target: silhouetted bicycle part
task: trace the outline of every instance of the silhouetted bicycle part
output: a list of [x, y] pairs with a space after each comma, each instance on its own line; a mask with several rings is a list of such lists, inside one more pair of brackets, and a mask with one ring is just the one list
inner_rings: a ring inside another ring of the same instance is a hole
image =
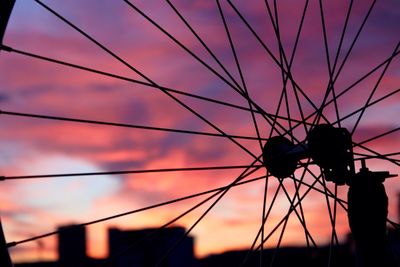
[[[10, 15], [15, 2], [15, 0], [11, 0], [7, 1], [1, 1], [0, 4], [0, 44], [4, 43], [3, 42], [3, 38]], [[6, 243], [6, 240], [4, 236], [4, 232], [2, 227], [1, 220], [0, 221], [0, 265], [5, 267], [12, 266], [12, 264], [8, 251]]]
[[263, 151], [263, 157], [265, 165], [271, 174], [279, 178], [286, 178], [293, 175], [298, 166], [299, 161], [306, 158], [312, 159], [314, 163], [318, 165], [321, 169], [324, 179], [331, 181], [338, 185], [343, 185], [348, 182], [355, 175], [354, 158], [352, 148], [352, 142], [350, 134], [347, 129], [341, 128], [336, 128], [328, 124], [316, 125], [308, 134], [306, 144], [299, 143], [297, 146], [285, 137], [279, 136], [270, 138], [265, 145]]
[[388, 212], [388, 201], [383, 183], [385, 179], [398, 176], [385, 171], [372, 172], [366, 166], [365, 160], [362, 160], [362, 167], [358, 173], [355, 172], [351, 135], [346, 128], [335, 128], [328, 124], [320, 124], [311, 129], [307, 137], [307, 143], [296, 145], [282, 136], [277, 136], [269, 139], [265, 145], [263, 151], [264, 164], [271, 174], [279, 178], [286, 178], [293, 175], [301, 160], [309, 158], [319, 166], [324, 179], [339, 185], [349, 185], [348, 200], [348, 213], [350, 228], [355, 240], [359, 265], [364, 267], [371, 266], [394, 266], [394, 263], [390, 263], [387, 239], [387, 229], [386, 224]]
[[[399, 44], [385, 53], [379, 64], [343, 90], [338, 90], [336, 82], [342, 73], [377, 1], [370, 2], [357, 26], [350, 37], [346, 36], [353, 8], [353, 0], [348, 3], [336, 55], [332, 56], [332, 47], [328, 41], [323, 2], [318, 3], [322, 29], [323, 48], [326, 59], [324, 66], [328, 68], [329, 76], [327, 87], [320, 90], [323, 98], [318, 100], [319, 106], [311, 96], [311, 92], [303, 89], [295, 78], [293, 64], [307, 11], [311, 4], [305, 0], [291, 54], [286, 54], [288, 49], [282, 37], [280, 14], [276, 1], [272, 4], [266, 1], [265, 16], [269, 18], [277, 43], [275, 51], [269, 47], [255, 30], [256, 23], [246, 17], [239, 7], [229, 0], [214, 4], [228, 41], [227, 46], [233, 57], [238, 75], [234, 75], [207, 43], [207, 39], [201, 37], [183, 13], [170, 1], [165, 2], [190, 33], [213, 60], [212, 64], [198, 55], [196, 50], [187, 46], [129, 0], [121, 1], [181, 49], [245, 101], [245, 106], [234, 102], [217, 100], [212, 96], [184, 92], [160, 84], [141, 71], [140, 67], [133, 65], [49, 5], [37, 0], [37, 4], [136, 74], [140, 80], [80, 65], [20, 49], [6, 43], [1, 45], [2, 54], [7, 52], [118, 80], [137, 84], [160, 91], [210, 128], [212, 132], [93, 120], [36, 113], [29, 113], [12, 110], [1, 110], [0, 115], [9, 117], [106, 126], [218, 138], [229, 141], [252, 159], [252, 163], [243, 165], [154, 169], [150, 170], [121, 170], [98, 173], [70, 173], [11, 176], [1, 176], [1, 181], [24, 179], [54, 178], [79, 176], [118, 175], [133, 173], [155, 173], [241, 169], [240, 174], [227, 185], [142, 208], [80, 224], [76, 227], [89, 225], [178, 202], [203, 195], [208, 197], [163, 225], [160, 229], [170, 226], [181, 218], [204, 204], [211, 204], [183, 235], [188, 235], [223, 197], [231, 188], [265, 178], [265, 184], [261, 225], [249, 253], [260, 251], [260, 267], [267, 261], [262, 257], [266, 242], [282, 228], [275, 246], [278, 251], [290, 217], [296, 217], [304, 230], [305, 240], [309, 248], [318, 246], [307, 224], [303, 204], [309, 191], [321, 193], [326, 200], [332, 230], [328, 266], [330, 266], [333, 247], [339, 243], [335, 227], [338, 207], [348, 211], [350, 226], [358, 243], [367, 244], [372, 241], [382, 244], [383, 230], [386, 226], [387, 205], [382, 181], [391, 176], [388, 172], [370, 172], [365, 165], [365, 159], [379, 159], [398, 167], [400, 162], [396, 157], [398, 152], [383, 154], [367, 146], [370, 142], [397, 132], [399, 127], [391, 129], [360, 142], [353, 141], [352, 137], [366, 111], [388, 99], [394, 99], [400, 88], [376, 98], [375, 93], [389, 66], [398, 54]], [[267, 103], [277, 109], [264, 108], [262, 99], [246, 82], [245, 74], [246, 67], [240, 60], [238, 41], [234, 37], [232, 16], [247, 30], [281, 72], [282, 86], [277, 103]], [[230, 133], [180, 98], [184, 96], [202, 102], [248, 112], [250, 124], [257, 136]], [[340, 105], [343, 96], [374, 74], [379, 76], [371, 92], [367, 93], [368, 99], [353, 112], [343, 115]], [[285, 216], [266, 234], [265, 228], [280, 195], [287, 198], [290, 205]], [[15, 246], [59, 233], [55, 231], [13, 242], [0, 243], [5, 260], [1, 265], [9, 266], [7, 248]], [[1, 18], [0, 27], [2, 38], [14, 1], [1, 1], [0, 6]], [[349, 203], [337, 196], [337, 186], [350, 184]], [[267, 203], [267, 193], [272, 175], [276, 177], [277, 188], [268, 207]], [[259, 171], [261, 163], [267, 167], [267, 175], [253, 178]], [[133, 244], [129, 248], [112, 257], [118, 257], [134, 249], [139, 244]], [[367, 197], [375, 194], [380, 201], [364, 202]], [[244, 145], [243, 140], [255, 141], [257, 150], [251, 145]], [[359, 174], [355, 170], [355, 162], [363, 162]], [[362, 254], [371, 255], [373, 251], [367, 245]], [[176, 248], [174, 244], [159, 264]], [[293, 193], [288, 189], [288, 182], [293, 182]], [[315, 174], [314, 166], [320, 168], [320, 175]], [[383, 252], [376, 251], [380, 262]], [[365, 239], [371, 229], [376, 229], [376, 235], [371, 232]], [[334, 116], [327, 110], [333, 107]], [[333, 182], [333, 189], [325, 182]], [[306, 182], [308, 176], [313, 182]], [[365, 227], [364, 221], [371, 222]], [[275, 258], [274, 252], [271, 267]], [[398, 225], [389, 220], [392, 225]], [[158, 235], [156, 230], [152, 235]]]

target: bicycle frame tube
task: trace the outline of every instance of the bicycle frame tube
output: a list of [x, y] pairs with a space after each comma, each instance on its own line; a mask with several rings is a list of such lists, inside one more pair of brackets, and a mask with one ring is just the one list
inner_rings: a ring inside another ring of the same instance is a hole
[[[2, 44], [3, 39], [7, 24], [11, 14], [13, 7], [15, 3], [15, 0], [0, 0], [0, 44]], [[0, 219], [0, 266], [10, 267], [13, 266], [9, 255], [3, 230], [2, 225]]]
[[0, 0], [0, 43], [2, 44], [3, 39], [7, 24], [11, 14], [13, 7], [15, 3], [15, 0]]

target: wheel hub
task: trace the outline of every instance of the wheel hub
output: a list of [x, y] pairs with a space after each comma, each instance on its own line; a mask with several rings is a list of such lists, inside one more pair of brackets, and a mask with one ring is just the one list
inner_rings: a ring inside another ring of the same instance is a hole
[[296, 145], [288, 139], [282, 136], [277, 136], [270, 138], [263, 148], [263, 156], [264, 164], [268, 171], [274, 176], [278, 178], [285, 178], [293, 175], [298, 166], [298, 164], [301, 160], [309, 158], [320, 167], [323, 175], [327, 181], [331, 181], [339, 185], [346, 184], [355, 173], [354, 161], [351, 136], [347, 129], [343, 128], [336, 128], [327, 124], [322, 124], [314, 127], [308, 134], [305, 142]]

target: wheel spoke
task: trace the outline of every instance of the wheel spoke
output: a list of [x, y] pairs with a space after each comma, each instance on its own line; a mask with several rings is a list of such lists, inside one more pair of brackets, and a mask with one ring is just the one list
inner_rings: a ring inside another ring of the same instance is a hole
[[108, 175], [136, 174], [143, 173], [176, 172], [201, 171], [219, 170], [238, 169], [242, 169], [250, 167], [251, 168], [259, 168], [263, 165], [255, 165], [251, 166], [243, 165], [239, 165], [237, 166], [222, 166], [200, 167], [173, 168], [155, 169], [133, 170], [119, 171], [97, 172], [89, 172], [73, 173], [51, 174], [31, 175], [9, 176], [4, 176], [0, 177], [0, 181], [7, 180], [16, 180], [29, 179], [48, 178], [71, 177], [91, 176]]
[[[333, 80], [330, 77], [330, 82], [328, 83], [328, 87], [323, 101], [321, 106], [318, 110], [317, 115], [318, 120], [314, 122], [318, 123], [319, 121], [318, 114], [322, 115], [322, 111], [326, 105], [325, 102], [327, 97], [331, 87], [332, 89], [333, 87], [348, 59], [354, 46], [356, 43], [366, 23], [375, 5], [376, 1], [377, 0], [374, 0], [370, 7], [359, 28], [353, 40], [351, 45], [346, 54]], [[331, 102], [335, 102], [338, 96], [333, 95], [333, 98]]]
[[[306, 226], [306, 221], [303, 209], [303, 206], [300, 202], [299, 207], [302, 220], [304, 223], [303, 227], [305, 232], [305, 236], [307, 248], [310, 248], [310, 243], [308, 231], [307, 224]], [[293, 181], [295, 188], [295, 195], [297, 198], [298, 201], [300, 199], [300, 195], [299, 193], [300, 187], [302, 184], [295, 179], [293, 174], [291, 177], [293, 180]], [[307, 168], [304, 168], [300, 179], [299, 181], [303, 181], [306, 174]], [[307, 165], [309, 164], [310, 160], [309, 158], [307, 161]]]
[[[247, 87], [243, 74], [239, 60], [236, 51], [235, 46], [230, 33], [229, 28], [226, 21], [225, 16], [221, 7], [220, 2], [221, 1], [217, 0], [216, 1], [218, 8], [224, 27], [226, 33], [228, 38], [230, 47], [234, 58], [238, 73], [239, 73], [242, 85], [242, 87], [244, 90], [244, 94], [245, 94], [248, 101], [248, 104], [250, 111], [253, 123], [256, 133], [259, 138], [259, 142], [260, 150], [261, 152], [263, 149], [263, 147], [258, 126], [252, 104], [250, 100], [250, 96]], [[287, 118], [290, 120], [290, 117]]]
[[[183, 16], [181, 12], [179, 12], [175, 5], [172, 4], [170, 0], [167, 0], [168, 5], [169, 5], [185, 25], [190, 31], [206, 50], [209, 54], [225, 73], [235, 85], [235, 87], [243, 93], [243, 88], [235, 79], [225, 67], [217, 57], [215, 54], [204, 41], [193, 28], [187, 21]], [[172, 38], [178, 45], [182, 47], [184, 45], [183, 44], [179, 42], [176, 38]], [[161, 31], [165, 32], [167, 31], [163, 30]], [[190, 50], [186, 48], [185, 50]], [[197, 59], [197, 56], [194, 57]], [[168, 35], [170, 35], [169, 32]]]
[[[274, 56], [270, 50], [247, 21], [232, 2], [228, 0], [228, 2], [232, 8], [246, 26], [256, 39], [259, 43], [273, 60], [288, 77], [296, 90], [298, 90], [301, 94], [307, 101], [315, 110], [318, 110], [318, 108], [311, 100], [307, 95], [294, 80], [290, 72], [285, 70], [284, 66], [280, 64], [276, 57]], [[327, 123], [328, 121], [324, 115], [322, 113], [322, 117]], [[287, 64], [287, 59], [286, 62]]]
[[[242, 180], [260, 168], [255, 168], [247, 173], [255, 163], [255, 161], [250, 165], [249, 165], [239, 178], [236, 178], [234, 182], [226, 186], [221, 187], [209, 190], [194, 194], [160, 203], [126, 212], [110, 216], [92, 221], [71, 226], [71, 228], [88, 226], [91, 225], [122, 217], [141, 212], [157, 208], [186, 200], [209, 194], [214, 193], [213, 195], [207, 198], [192, 208], [183, 215], [182, 214], [178, 217], [180, 218], [187, 214], [222, 192], [231, 188], [237, 186], [264, 179], [265, 176], [262, 176], [243, 181]], [[7, 243], [7, 247], [13, 247], [25, 243], [30, 242], [47, 237], [58, 234], [67, 229], [61, 230], [51, 232], [19, 241], [15, 241]], [[173, 221], [164, 227], [164, 228], [169, 225], [173, 223]], [[174, 218], [174, 222], [179, 219]]]
[[[343, 96], [360, 83], [376, 72], [378, 70], [385, 64], [390, 60], [396, 57], [400, 54], [400, 51], [397, 51], [396, 53], [379, 64], [352, 84], [342, 91], [336, 95], [336, 99]], [[318, 111], [314, 111], [304, 119], [304, 123], [317, 114]], [[323, 107], [324, 108], [331, 104], [334, 100], [332, 98], [331, 100], [327, 101]], [[295, 125], [294, 125], [292, 130], [297, 128], [298, 127], [303, 125], [303, 122], [301, 122]], [[343, 117], [339, 120], [341, 121], [353, 115], [354, 113]], [[383, 100], [383, 96], [379, 101], [378, 100], [375, 101], [370, 103], [368, 107], [372, 105], [374, 103], [376, 103], [380, 101]], [[391, 93], [392, 94], [393, 94], [397, 93], [397, 90]], [[337, 122], [333, 122], [332, 125], [338, 124], [337, 123]], [[385, 96], [389, 98], [389, 94]], [[286, 131], [284, 135], [287, 133]]]
[[[246, 254], [241, 266], [245, 266], [252, 253], [254, 252], [255, 244], [256, 246], [257, 241], [262, 233], [263, 230], [266, 222], [268, 218], [274, 204], [276, 200], [280, 190], [282, 188], [282, 184], [280, 183], [275, 191], [274, 195], [271, 200], [268, 210], [263, 218], [263, 219], [262, 223], [250, 248]], [[260, 250], [264, 245], [262, 239], [260, 242]], [[265, 178], [268, 179], [271, 177], [271, 176], [267, 177]]]
[[[262, 114], [265, 119], [269, 122], [268, 118], [264, 116], [268, 114], [261, 108], [261, 107], [254, 103], [254, 101], [248, 97], [247, 96], [241, 87], [238, 88], [231, 83], [221, 75], [212, 68], [205, 62], [196, 55], [189, 49], [180, 42], [169, 33], [137, 7], [131, 2], [128, 0], [123, 0], [125, 3], [142, 16], [158, 29], [171, 39], [179, 46], [182, 48], [199, 62], [208, 69], [220, 79], [242, 96], [248, 101], [252, 103], [257, 110]], [[281, 129], [285, 129], [282, 127], [281, 125]]]
[[201, 64], [205, 67], [225, 83], [230, 87], [241, 94], [242, 94], [242, 87], [241, 89], [238, 83], [232, 78], [236, 86], [234, 85], [225, 78], [199, 57], [192, 51], [183, 44], [162, 27], [130, 1], [128, 0], [123, 0], [123, 2], [127, 4], [130, 8], [139, 14], [165, 35], [180, 47], [184, 50]]
[[[355, 142], [353, 142], [353, 147], [359, 147], [369, 152], [374, 154], [375, 156], [379, 157], [383, 157], [383, 155], [382, 154], [377, 152], [372, 149], [365, 146], [361, 144], [359, 144]], [[397, 166], [400, 166], [400, 163], [399, 163], [395, 160], [390, 159], [390, 158], [385, 157], [383, 158]]]
[[[343, 121], [346, 119], [351, 117], [360, 112], [366, 108], [370, 107], [379, 103], [386, 99], [387, 99], [392, 96], [398, 93], [399, 93], [400, 89], [400, 88], [399, 88], [387, 94], [376, 100], [369, 103], [368, 104], [366, 107], [362, 107], [342, 117], [339, 121]], [[334, 122], [333, 121], [332, 125], [338, 124], [338, 121]]]
[[346, 14], [346, 16], [343, 28], [341, 32], [341, 34], [339, 44], [336, 53], [335, 58], [332, 69], [332, 73], [336, 73], [335, 72], [340, 54], [346, 32], [348, 25], [349, 20], [353, 5], [354, 0], [350, 0], [348, 8]]
[[[279, 24], [279, 19], [277, 5], [276, 1], [274, 1], [274, 7], [275, 21], [274, 19], [268, 1], [265, 1], [270, 19], [273, 25], [276, 37], [278, 41], [279, 51], [279, 61], [282, 66], [284, 58], [289, 73], [293, 62], [294, 57], [296, 50], [296, 45], [294, 48], [290, 59], [290, 63], [287, 62], [281, 39]], [[283, 87], [282, 94], [284, 97], [286, 108], [286, 113], [288, 118], [291, 118], [290, 111], [290, 107], [288, 98], [287, 85], [288, 77], [281, 68], [281, 75]], [[307, 229], [304, 215], [301, 203], [300, 206], [300, 216], [296, 209], [295, 211], [297, 216], [304, 229], [307, 244], [309, 247], [309, 234]], [[283, 226], [279, 237], [278, 242], [270, 263], [270, 266], [273, 266], [274, 260], [276, 256], [283, 238], [284, 232], [286, 228], [289, 217], [288, 217]], [[295, 191], [295, 195], [292, 201], [283, 185], [282, 184], [285, 194], [292, 206], [296, 197], [300, 198], [298, 192], [300, 186], [294, 180]], [[293, 133], [290, 132], [292, 128], [291, 122], [289, 122], [289, 135], [293, 137]], [[305, 7], [301, 21], [303, 22], [307, 5], [307, 1]], [[298, 40], [301, 30], [301, 23], [297, 35], [297, 40]], [[262, 255], [263, 242], [261, 242], [261, 257]], [[261, 240], [264, 240], [264, 233], [262, 233]], [[295, 92], [297, 96], [297, 92], [294, 86], [292, 87]], [[299, 105], [299, 110], [302, 110], [301, 105]], [[307, 130], [306, 126], [305, 128], [306, 132]]]
[[[377, 159], [388, 160], [389, 157], [394, 156], [399, 156], [400, 154], [400, 152], [396, 152], [384, 154], [378, 155], [380, 156], [375, 155], [375, 156], [363, 153], [355, 152], [354, 151], [354, 155], [359, 156], [361, 157], [355, 158], [355, 161], [359, 161], [369, 159]], [[389, 158], [391, 159], [389, 160], [395, 161], [400, 163], [400, 159]]]
[[[290, 63], [287, 62], [280, 36], [279, 24], [279, 20], [276, 1], [274, 1], [274, 7], [275, 21], [274, 19], [268, 1], [265, 1], [270, 19], [273, 25], [276, 37], [278, 41], [280, 57], [280, 64], [283, 65], [283, 58], [287, 66], [287, 72], [290, 72], [291, 67], [295, 54], [297, 45], [308, 5], [308, 0], [306, 3], [302, 15], [301, 21], [296, 37], [296, 42], [290, 59]], [[283, 92], [285, 98], [286, 110], [288, 118], [290, 118], [290, 111], [287, 91], [286, 89], [286, 85], [289, 76], [285, 75], [285, 71], [281, 68], [282, 72]], [[301, 203], [300, 204], [300, 216], [295, 209], [295, 211], [298, 218], [304, 229], [307, 245], [309, 248], [309, 233], [307, 228], [303, 211]], [[289, 217], [288, 216], [283, 227], [279, 238], [277, 247], [273, 255], [270, 266], [272, 266], [277, 252], [281, 243], [283, 236]], [[293, 179], [295, 187], [295, 195], [293, 201], [291, 201], [284, 187], [284, 190], [292, 206], [295, 198], [300, 199], [299, 193], [300, 184], [298, 184]], [[292, 86], [296, 96], [296, 98], [303, 121], [304, 119], [302, 110], [295, 85], [292, 82]], [[293, 128], [289, 121], [289, 131]], [[261, 249], [263, 246], [264, 242], [261, 242]], [[262, 235], [262, 240], [264, 240], [264, 235]], [[305, 127], [305, 131], [307, 132], [307, 127]], [[304, 172], [302, 177], [304, 177], [305, 172]], [[312, 237], [310, 236], [312, 241]]]
[[[261, 241], [264, 239], [265, 227], [264, 217], [266, 216], [266, 208], [268, 192], [269, 178], [268, 180], [269, 174], [268, 172], [266, 176], [265, 183], [263, 197], [263, 203], [261, 221]], [[263, 266], [263, 260], [264, 246], [262, 243], [261, 247], [260, 260], [259, 265], [262, 266]], [[253, 243], [252, 248], [253, 250], [254, 245]]]
[[[285, 65], [283, 60], [285, 57], [285, 62], [287, 63], [284, 49], [282, 44], [280, 30], [279, 24], [279, 20], [276, 1], [274, 0], [275, 27], [274, 25], [274, 27], [276, 36], [278, 41], [279, 51], [279, 61], [281, 65]], [[286, 109], [286, 114], [289, 119], [291, 118], [290, 111], [290, 107], [288, 97], [287, 84], [288, 78], [282, 68], [281, 70], [281, 78], [283, 86], [282, 93], [284, 96], [285, 105]], [[288, 131], [290, 138], [291, 136], [292, 141], [294, 141], [293, 137], [292, 126], [291, 122], [289, 122], [289, 127]], [[287, 64], [288, 73], [289, 72], [291, 71], [291, 65]], [[268, 1], [266, 1], [267, 6], [270, 13], [270, 11]], [[273, 18], [271, 14], [271, 21], [273, 21]], [[293, 52], [292, 54], [292, 59], [293, 57]]]
[[259, 140], [258, 137], [239, 136], [213, 133], [186, 130], [167, 128], [156, 127], [140, 125], [110, 122], [93, 120], [81, 119], [68, 117], [54, 116], [38, 114], [26, 113], [16, 112], [10, 111], [0, 110], [0, 115], [6, 115], [20, 117], [26, 117], [38, 119], [52, 120], [57, 121], [62, 121], [80, 123], [97, 125], [117, 127], [127, 128], [131, 128], [143, 130], [161, 131], [177, 133], [198, 135], [220, 137], [227, 137], [231, 139], [236, 138], [238, 139]]
[[[107, 77], [115, 78], [115, 79], [129, 82], [142, 85], [151, 88], [157, 89], [162, 88], [162, 89], [171, 93], [182, 95], [193, 98], [226, 106], [241, 110], [247, 111], [251, 111], [252, 109], [224, 101], [218, 100], [211, 98], [177, 90], [176, 89], [160, 86], [156, 86], [153, 84], [128, 77], [115, 74], [83, 66], [60, 60], [20, 50], [7, 46], [1, 44], [0, 50], [9, 52], [13, 52], [17, 54], [22, 55], [41, 60], [81, 70], [101, 75]], [[253, 109], [253, 112], [259, 114], [265, 114], [266, 116], [274, 118], [274, 115], [266, 112], [262, 112]], [[282, 120], [288, 120], [288, 118], [281, 116], [277, 117]], [[293, 119], [293, 122], [302, 123], [302, 121]]]
[[364, 144], [375, 140], [386, 136], [394, 133], [400, 130], [400, 127], [396, 127], [398, 128], [395, 128], [391, 130], [387, 131], [383, 133], [370, 138], [360, 142], [358, 142], [358, 145], [364, 145]]
[[[268, 210], [265, 216], [264, 216], [262, 224], [258, 231], [254, 240], [243, 261], [241, 266], [245, 266], [247, 262], [254, 250], [258, 250], [265, 245], [264, 244], [273, 234], [279, 227], [283, 222], [283, 221], [288, 219], [290, 213], [299, 205], [300, 205], [306, 194], [312, 189], [316, 189], [314, 186], [319, 179], [319, 177], [315, 179], [312, 185], [308, 184], [302, 181], [305, 177], [306, 173], [304, 170], [301, 177], [299, 180], [292, 178], [298, 182], [298, 186], [296, 189], [297, 193], [299, 188], [300, 184], [305, 184], [308, 188], [306, 192], [302, 197], [298, 197], [298, 202], [290, 207], [289, 210], [291, 210], [271, 231], [266, 237], [262, 239], [259, 246], [255, 249], [256, 243], [261, 234], [265, 224], [269, 216], [273, 206], [277, 198], [279, 192], [283, 184], [280, 182], [275, 192]], [[317, 247], [317, 245], [308, 231], [306, 226], [304, 229], [306, 234], [310, 239], [314, 246]]]
[[[269, 1], [265, 1], [269, 17], [275, 33], [278, 42], [280, 57], [279, 62], [282, 66], [283, 62], [282, 58], [286, 58], [279, 32], [278, 15], [276, 4], [274, 10], [276, 19], [274, 20], [270, 6], [268, 2]], [[294, 60], [303, 26], [306, 13], [308, 6], [308, 0], [306, 0], [297, 32], [295, 42], [289, 63], [287, 65], [288, 72], [290, 72], [292, 65]], [[302, 120], [298, 125], [303, 125], [306, 133], [308, 132], [306, 120], [304, 118], [303, 108], [302, 108], [296, 87], [292, 81], [292, 86], [296, 101]], [[287, 100], [286, 91], [286, 87], [289, 77], [281, 68], [282, 75], [284, 78], [283, 85], [284, 83], [284, 89], [280, 98], [279, 103], [281, 103], [284, 92]], [[290, 134], [293, 129], [297, 127], [292, 126], [289, 120], [289, 130], [284, 134]], [[289, 106], [286, 102], [287, 107]]]
[[[290, 197], [284, 185], [282, 179], [278, 181], [282, 184], [283, 193], [284, 192], [286, 197], [290, 204], [290, 206], [289, 210], [290, 210], [294, 211], [297, 217], [305, 232], [306, 238], [311, 240], [311, 241], [316, 247], [316, 244], [314, 240], [309, 232], [303, 217], [299, 214], [297, 210], [297, 206], [301, 207], [301, 201], [299, 196], [295, 193], [292, 200]], [[290, 217], [291, 216], [286, 216], [285, 219], [283, 227], [282, 225], [281, 233], [278, 240], [278, 243], [274, 252], [270, 267], [271, 266], [272, 266], [276, 253], [279, 250], [280, 246], [287, 223]], [[300, 184], [298, 184], [298, 186], [295, 190], [295, 192], [299, 190], [300, 186]], [[298, 202], [295, 207], [294, 203], [296, 199], [297, 198], [298, 198]], [[265, 241], [261, 243], [262, 245]]]
[[[270, 232], [267, 236], [262, 242], [264, 243], [268, 241], [268, 240], [280, 226], [286, 219], [290, 216], [294, 209], [298, 208], [297, 207], [303, 200], [311, 190], [314, 185], [316, 184], [318, 179], [317, 179], [312, 183], [311, 187], [306, 190], [301, 197], [295, 204], [290, 207], [288, 212], [287, 213], [275, 226]], [[255, 249], [257, 250], [261, 247], [259, 246]]]
[[[161, 259], [156, 263], [156, 267], [163, 263], [176, 248], [190, 233], [204, 218], [218, 203], [234, 185], [238, 183], [245, 178], [256, 171], [259, 168], [249, 171], [250, 168], [246, 168], [238, 177], [223, 190], [216, 193], [212, 196], [217, 196], [219, 193], [219, 195], [216, 200], [212, 203], [192, 225], [188, 230], [186, 230], [183, 236], [171, 246]], [[177, 221], [182, 216], [178, 216], [178, 217], [171, 221], [166, 224], [161, 229], [166, 227]], [[250, 166], [254, 165], [256, 163], [257, 159], [256, 159]]]
[[[327, 37], [326, 27], [322, 1], [320, 0], [319, 1], [320, 13], [321, 21], [323, 32], [323, 38], [327, 65], [329, 77], [328, 85], [321, 106], [319, 112], [316, 117], [315, 121], [315, 125], [319, 123], [319, 121], [320, 117], [323, 112], [323, 108], [321, 108], [321, 107], [325, 106], [325, 103], [330, 93], [332, 94], [335, 110], [336, 117], [338, 121], [340, 117], [337, 103], [334, 85], [332, 81], [333, 81], [333, 70], [331, 66], [330, 54], [328, 42]], [[337, 62], [337, 58], [340, 52], [338, 49], [338, 53], [336, 55], [335, 62]], [[340, 124], [339, 122], [339, 127], [341, 127]]]
[[332, 211], [331, 204], [328, 195], [327, 187], [325, 179], [323, 177], [322, 182], [323, 187], [326, 203], [327, 207], [330, 221], [332, 230], [331, 235], [331, 240], [330, 245], [328, 262], [328, 266], [331, 266], [331, 260], [333, 243], [339, 244], [339, 241], [336, 232], [336, 224], [335, 226], [336, 220], [336, 214], [334, 215]]
[[365, 17], [364, 17], [363, 21], [358, 29], [358, 30], [342, 62], [333, 80], [333, 83], [335, 83], [339, 76], [349, 57], [365, 25], [376, 3], [376, 0], [374, 0], [371, 4]]
[[397, 51], [400, 46], [400, 42], [398, 42], [396, 47], [392, 55], [391, 60], [390, 60], [385, 64], [384, 68], [379, 77], [368, 97], [368, 98], [357, 119], [355, 123], [351, 132], [351, 135], [353, 135], [359, 124], [365, 112], [367, 107], [371, 101], [382, 80], [386, 73], [392, 61], [393, 57], [398, 51]]
[[152, 84], [159, 89], [165, 94], [204, 122], [219, 132], [238, 146], [252, 157], [257, 160], [257, 157], [249, 150], [237, 141], [229, 136], [215, 125], [208, 120], [186, 104], [167, 91], [165, 90], [152, 80], [130, 64], [103, 45], [97, 41], [92, 37], [62, 16], [39, 0], [35, 0], [37, 3], [64, 22], [95, 44], [103, 50], [109, 54], [124, 65], [139, 75], [147, 81]]

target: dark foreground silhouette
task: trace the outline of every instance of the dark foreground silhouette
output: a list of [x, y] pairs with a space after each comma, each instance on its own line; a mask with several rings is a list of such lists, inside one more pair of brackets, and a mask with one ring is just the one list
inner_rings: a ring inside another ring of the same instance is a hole
[[[77, 267], [81, 266], [94, 267], [106, 266], [115, 267], [153, 267], [176, 241], [180, 238], [185, 231], [181, 226], [166, 229], [157, 237], [147, 241], [136, 247], [131, 245], [151, 233], [155, 229], [146, 229], [125, 231], [114, 229], [109, 229], [109, 253], [112, 257], [116, 256], [113, 260], [107, 259], [92, 259], [86, 256], [86, 249], [85, 242], [86, 236], [84, 228], [72, 228], [59, 237], [59, 260], [52, 262], [40, 262], [15, 264], [15, 267]], [[354, 240], [350, 234], [345, 243], [335, 247], [323, 246], [318, 248], [296, 247], [283, 247], [279, 249], [265, 249], [263, 253], [263, 266], [286, 267], [297, 266], [318, 267], [322, 266], [341, 267], [352, 267], [357, 266], [357, 256], [355, 252]], [[237, 266], [260, 267], [260, 252], [253, 252], [244, 265], [244, 260], [248, 254], [247, 250], [230, 251], [205, 257], [200, 259], [194, 258], [194, 241], [193, 237], [186, 237], [171, 255], [169, 259], [158, 266], [167, 267], [219, 267], [226, 266], [233, 267]], [[386, 244], [394, 256], [400, 255], [400, 230], [390, 229]], [[400, 262], [398, 258], [392, 266], [400, 266]], [[384, 263], [375, 263], [375, 266], [384, 266]], [[373, 253], [381, 253], [376, 251], [369, 251]]]

